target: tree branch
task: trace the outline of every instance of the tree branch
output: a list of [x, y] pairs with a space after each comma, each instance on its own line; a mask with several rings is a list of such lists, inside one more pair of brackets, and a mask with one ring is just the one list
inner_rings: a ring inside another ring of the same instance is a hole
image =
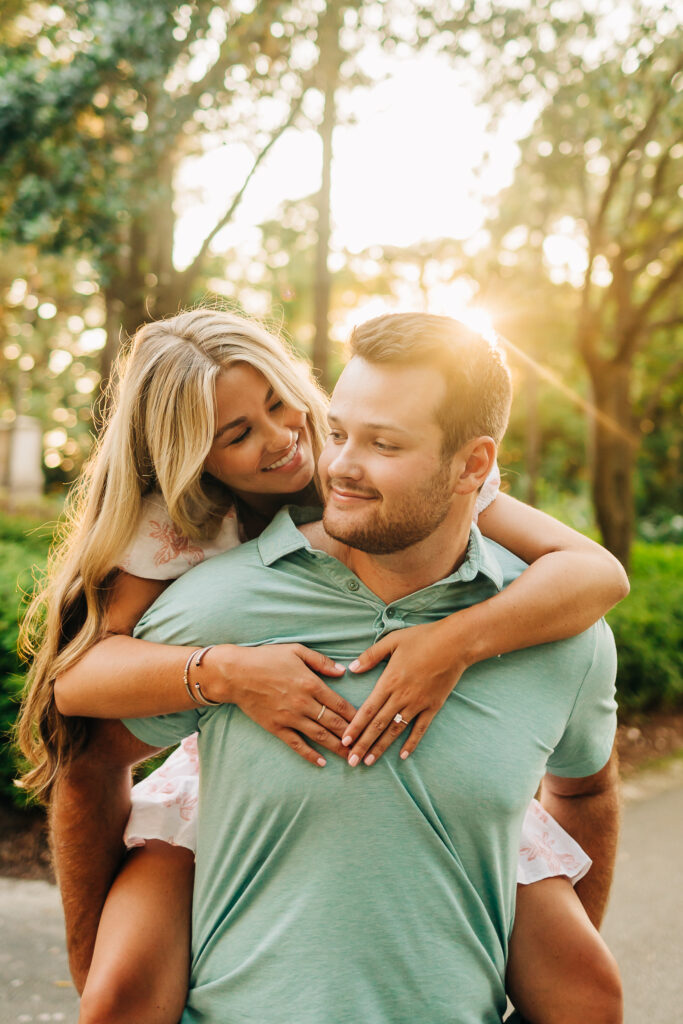
[[653, 393], [649, 396], [648, 401], [640, 417], [641, 420], [652, 420], [653, 417], [657, 410], [663, 393], [668, 384], [677, 377], [683, 368], [683, 357], [670, 365], [666, 372], [660, 379]]
[[648, 316], [654, 307], [671, 288], [683, 280], [683, 257], [681, 257], [673, 267], [669, 275], [661, 279], [640, 306], [636, 307], [618, 354], [617, 359], [628, 358], [635, 349], [639, 336], [646, 326]]
[[659, 330], [664, 330], [678, 326], [683, 326], [683, 313], [681, 315], [653, 322], [648, 328], [648, 333], [652, 333]]
[[[642, 273], [651, 261], [664, 249], [683, 238], [683, 223], [678, 227], [668, 232], [659, 234], [654, 238], [643, 254], [638, 266], [634, 268], [634, 275], [637, 276]], [[628, 251], [629, 256], [635, 253], [635, 246]]]
[[301, 108], [305, 89], [293, 103], [290, 113], [286, 121], [276, 130], [256, 157], [243, 183], [226, 212], [221, 217], [204, 239], [196, 256], [190, 265], [184, 270], [178, 273], [176, 280], [184, 286], [198, 274], [204, 259], [211, 243], [218, 233], [230, 222], [240, 204], [251, 181], [258, 168], [277, 141], [294, 122]]
[[625, 146], [619, 159], [612, 168], [593, 224], [590, 229], [591, 241], [591, 253], [599, 243], [599, 237], [608, 208], [622, 172], [632, 151], [637, 148], [650, 134], [660, 112], [666, 101], [666, 97], [660, 93], [655, 100], [644, 125], [632, 140]]

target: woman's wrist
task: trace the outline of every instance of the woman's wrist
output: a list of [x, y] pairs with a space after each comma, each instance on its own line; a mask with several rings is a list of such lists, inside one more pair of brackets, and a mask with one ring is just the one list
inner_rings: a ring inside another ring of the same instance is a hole
[[211, 647], [204, 656], [201, 667], [197, 670], [201, 675], [200, 684], [203, 695], [211, 702], [226, 703], [234, 703], [238, 688], [237, 681], [239, 677], [242, 658], [242, 649], [235, 645], [224, 644]]
[[473, 606], [454, 613], [435, 624], [439, 632], [439, 643], [445, 646], [453, 654], [459, 668], [463, 671], [490, 655], [486, 653], [482, 639], [482, 632], [476, 620], [477, 617], [470, 614], [477, 606]]

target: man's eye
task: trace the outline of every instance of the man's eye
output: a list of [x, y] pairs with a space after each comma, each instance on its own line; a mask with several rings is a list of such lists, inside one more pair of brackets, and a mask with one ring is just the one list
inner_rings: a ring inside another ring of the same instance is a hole
[[378, 441], [374, 443], [378, 449], [382, 451], [390, 452], [399, 451], [398, 446], [386, 443], [387, 442]]
[[328, 438], [334, 442], [339, 442], [343, 440], [342, 434], [339, 431], [331, 430], [328, 433]]

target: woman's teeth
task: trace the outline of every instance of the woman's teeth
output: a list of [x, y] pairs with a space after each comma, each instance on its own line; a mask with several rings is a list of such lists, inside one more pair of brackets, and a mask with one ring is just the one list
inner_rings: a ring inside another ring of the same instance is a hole
[[298, 449], [298, 437], [297, 439], [288, 453], [281, 459], [271, 465], [263, 470], [266, 472], [277, 469], [286, 465], [291, 462], [297, 453]]

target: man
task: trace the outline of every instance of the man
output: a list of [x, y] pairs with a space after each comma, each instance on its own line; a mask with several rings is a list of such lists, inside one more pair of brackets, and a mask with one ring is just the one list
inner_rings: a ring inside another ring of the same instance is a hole
[[[161, 747], [199, 730], [202, 791], [193, 919], [193, 975], [184, 1020], [388, 1024], [485, 1024], [502, 1019], [507, 938], [512, 926], [518, 839], [524, 810], [547, 769], [565, 781], [549, 787], [551, 808], [561, 818], [562, 801], [589, 812], [591, 780], [606, 769], [614, 734], [614, 648], [604, 622], [573, 639], [482, 662], [464, 675], [415, 756], [403, 762], [391, 750], [370, 772], [335, 758], [318, 775], [232, 705], [126, 722], [140, 740]], [[522, 571], [523, 564], [470, 528], [475, 497], [489, 471], [506, 424], [510, 400], [509, 377], [498, 352], [450, 320], [416, 315], [381, 318], [355, 331], [350, 362], [335, 390], [330, 410], [331, 434], [319, 465], [326, 501], [322, 524], [313, 513], [283, 509], [258, 540], [206, 562], [174, 584], [142, 618], [135, 635], [159, 642], [247, 644], [301, 642], [345, 664], [392, 629], [432, 621], [493, 594]], [[348, 672], [337, 685], [341, 694], [358, 707], [379, 676], [380, 668], [356, 677]]]

